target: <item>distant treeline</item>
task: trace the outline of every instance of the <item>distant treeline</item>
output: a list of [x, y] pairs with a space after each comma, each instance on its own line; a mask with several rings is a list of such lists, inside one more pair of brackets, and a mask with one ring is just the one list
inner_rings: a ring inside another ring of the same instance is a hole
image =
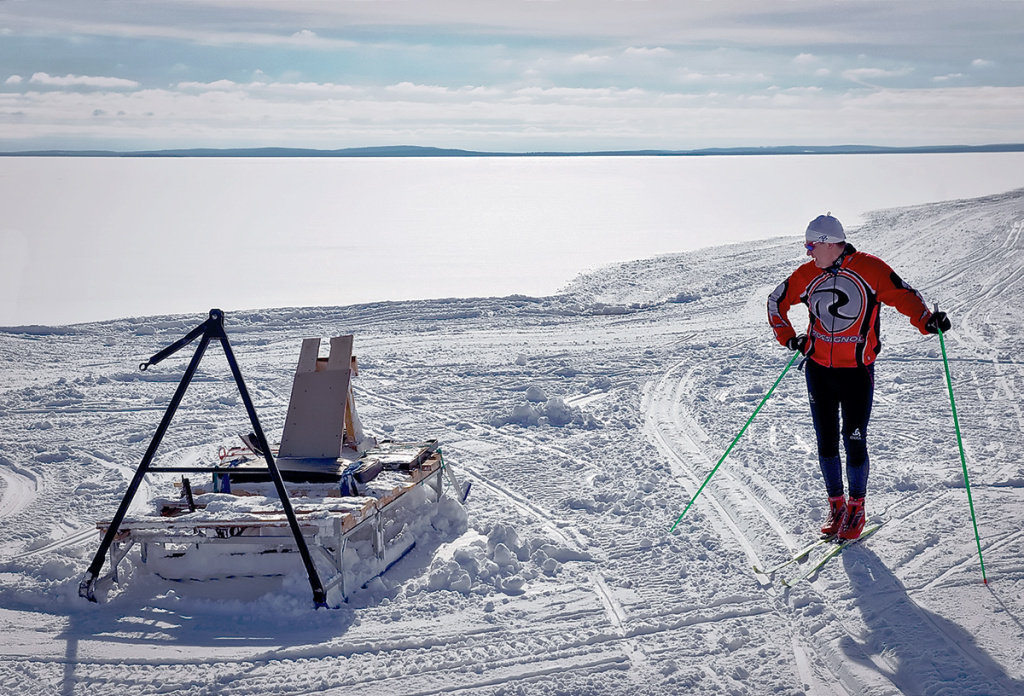
[[324, 157], [546, 157], [633, 156], [667, 157], [678, 156], [720, 156], [838, 154], [895, 154], [1024, 152], [1024, 144], [992, 144], [988, 145], [969, 145], [894, 147], [854, 145], [824, 146], [782, 146], [760, 147], [708, 148], [689, 150], [628, 150], [573, 152], [489, 152], [414, 146], [392, 146], [349, 148], [331, 150], [281, 147], [246, 148], [200, 148], [121, 152], [104, 150], [48, 150], [0, 152], [0, 156], [69, 157], [254, 157], [259, 158], [288, 157], [301, 158]]

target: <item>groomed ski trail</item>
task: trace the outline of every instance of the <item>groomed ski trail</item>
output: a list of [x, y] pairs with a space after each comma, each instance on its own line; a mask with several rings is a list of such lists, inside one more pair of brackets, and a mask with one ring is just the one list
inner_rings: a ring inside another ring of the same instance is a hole
[[[680, 475], [689, 495], [693, 493], [717, 460], [706, 454], [698, 443], [709, 443], [710, 439], [688, 412], [686, 394], [693, 394], [693, 381], [698, 368], [690, 367], [682, 378], [677, 374], [687, 366], [678, 362], [665, 372], [656, 382], [645, 387], [643, 400], [646, 430]], [[703, 504], [713, 507], [734, 541], [740, 545], [753, 564], [761, 563], [758, 547], [764, 540], [751, 537], [742, 531], [744, 511], [755, 511], [761, 520], [790, 551], [798, 550], [792, 536], [785, 532], [782, 522], [760, 502], [757, 495], [740, 479], [727, 471], [728, 458], [705, 488], [695, 505]], [[818, 657], [849, 693], [891, 693], [894, 687], [905, 693], [913, 686], [901, 676], [900, 665], [883, 651], [876, 652], [863, 644], [863, 658], [875, 668], [870, 669], [835, 660], [835, 638], [826, 639], [812, 632], [795, 619], [793, 640], [799, 633], [815, 647]], [[995, 666], [982, 654], [963, 647], [960, 638], [922, 607], [904, 590], [907, 605], [916, 625], [929, 627], [942, 638], [948, 650], [959, 655], [986, 677], [994, 693], [1012, 694], [1014, 688], [1004, 671]], [[833, 587], [813, 575], [805, 584], [832, 613], [848, 639], [861, 645], [860, 637], [871, 632], [861, 619], [835, 599]], [[872, 570], [881, 570], [892, 585], [902, 588], [900, 581], [883, 564], [873, 564]], [[756, 574], [751, 573], [769, 596], [777, 598], [779, 590], [770, 582], [762, 582]], [[783, 588], [783, 601], [794, 608], [793, 587]], [[884, 515], [898, 515], [897, 510], [887, 510]], [[929, 506], [935, 500], [927, 500], [922, 506]], [[698, 475], [695, 464], [704, 470]], [[680, 511], [687, 501], [680, 500]], [[888, 527], [899, 519], [890, 519]]]

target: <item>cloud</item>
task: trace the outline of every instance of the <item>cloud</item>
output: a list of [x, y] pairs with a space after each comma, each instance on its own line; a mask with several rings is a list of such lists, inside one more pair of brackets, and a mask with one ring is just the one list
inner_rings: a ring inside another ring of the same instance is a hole
[[705, 74], [685, 68], [681, 68], [676, 73], [676, 78], [679, 83], [700, 83], [713, 81], [712, 80], [714, 76]]
[[893, 70], [878, 68], [856, 68], [843, 71], [842, 76], [850, 81], [862, 84], [867, 84], [871, 81], [908, 75], [915, 70], [911, 67], [906, 67], [897, 70]]
[[602, 88], [556, 87], [543, 88], [539, 87], [528, 87], [515, 90], [513, 94], [513, 99], [526, 100], [537, 103], [545, 103], [560, 102], [568, 104], [589, 104], [594, 105], [633, 101], [646, 95], [646, 91], [638, 88], [620, 89], [608, 87]]
[[675, 55], [675, 52], [663, 47], [656, 47], [652, 48], [644, 47], [628, 47], [622, 52], [627, 57], [650, 58], [666, 58]]
[[385, 87], [385, 91], [407, 95], [425, 95], [440, 96], [448, 94], [449, 90], [444, 86], [416, 84], [412, 82], [407, 81]]
[[[497, 143], [571, 135], [572, 143], [626, 132], [630, 146], [691, 146], [736, 136], [749, 144], [764, 140], [875, 141], [882, 124], [894, 124], [879, 140], [918, 139], [925, 135], [909, 117], [913, 93], [957, 88], [980, 81], [1007, 86], [1024, 84], [1010, 68], [1019, 49], [1011, 37], [1014, 17], [1024, 17], [1024, 2], [999, 6], [999, 11], [959, 30], [953, 45], [944, 31], [955, 19], [973, 12], [967, 0], [927, 3], [842, 3], [814, 0], [777, 7], [749, 0], [738, 3], [624, 2], [617, 0], [564, 0], [540, 3], [503, 0], [320, 3], [265, 0], [258, 3], [212, 0], [189, 3], [144, 3], [127, 15], [114, 2], [87, 8], [62, 0], [60, 12], [42, 12], [50, 3], [26, 3], [7, 51], [21, 62], [11, 65], [0, 96], [0, 141], [21, 143], [32, 132], [84, 149], [101, 140], [138, 138], [145, 149], [162, 143], [335, 145], [352, 137], [457, 146], [460, 133], [470, 138], [491, 134]], [[1003, 131], [990, 127], [991, 141], [1013, 142], [1024, 128], [1002, 116], [989, 118], [971, 101], [957, 106], [951, 95], [947, 112], [928, 115], [936, 124], [966, 112], [979, 123], [1000, 121]], [[892, 118], [885, 101], [859, 102], [858, 120], [838, 116], [858, 97], [881, 91], [899, 91]], [[96, 72], [114, 72], [121, 77], [95, 77]], [[970, 101], [975, 93], [953, 92]], [[965, 140], [950, 128], [954, 142]]]
[[254, 91], [258, 90], [263, 93], [285, 96], [304, 97], [323, 97], [336, 98], [341, 96], [350, 97], [359, 94], [362, 90], [354, 86], [343, 84], [307, 82], [276, 82], [268, 83], [254, 82], [250, 86]]
[[781, 93], [792, 95], [819, 95], [824, 93], [824, 89], [819, 86], [803, 86], [799, 87], [793, 87], [781, 90], [777, 90]]
[[763, 85], [770, 82], [769, 77], [763, 73], [719, 72], [707, 73], [684, 67], [677, 70], [674, 75], [674, 82], [678, 84], [711, 84], [722, 87], [749, 84], [756, 84]]
[[589, 68], [599, 68], [604, 66], [610, 64], [612, 60], [610, 56], [604, 55], [576, 54], [569, 59], [569, 63], [573, 65]]
[[[364, 91], [364, 88], [359, 88], [352, 85], [303, 81], [297, 82], [266, 82], [257, 80], [247, 83], [241, 83], [226, 79], [209, 82], [184, 81], [176, 84], [174, 88], [186, 93], [244, 93], [267, 98], [277, 98], [312, 99], [327, 97], [353, 96]], [[405, 83], [402, 87], [408, 86], [415, 87], [412, 83]]]
[[[1005, 136], [1007, 143], [1023, 139], [1024, 88], [958, 88], [858, 90], [840, 94], [820, 86], [740, 91], [732, 94], [716, 90], [684, 94], [664, 90], [525, 86], [449, 88], [410, 82], [383, 87], [309, 83], [301, 95], [293, 84], [252, 82], [225, 89], [106, 91], [41, 90], [27, 93], [0, 92], [0, 141], [25, 143], [62, 135], [70, 128], [99, 147], [128, 150], [189, 146], [221, 147], [279, 145], [326, 148], [403, 143], [485, 150], [687, 148], [695, 142], [740, 145], [786, 143], [846, 143], [855, 132], [858, 141], [877, 144], [985, 143]], [[914, 123], [914, 133], [908, 133], [906, 123]]]
[[52, 76], [44, 72], [35, 72], [29, 80], [30, 83], [49, 87], [91, 87], [111, 89], [138, 89], [142, 84], [133, 80], [111, 77], [83, 76], [68, 74], [62, 77]]
[[244, 85], [225, 79], [204, 83], [191, 81], [178, 83], [176, 88], [191, 91], [234, 91], [244, 88]]

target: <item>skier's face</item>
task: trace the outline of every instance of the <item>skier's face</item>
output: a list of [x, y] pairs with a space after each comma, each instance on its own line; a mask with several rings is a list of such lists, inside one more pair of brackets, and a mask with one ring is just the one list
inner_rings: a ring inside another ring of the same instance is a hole
[[832, 265], [841, 254], [844, 244], [832, 243], [815, 242], [804, 244], [807, 251], [807, 255], [811, 257], [817, 267], [824, 269]]

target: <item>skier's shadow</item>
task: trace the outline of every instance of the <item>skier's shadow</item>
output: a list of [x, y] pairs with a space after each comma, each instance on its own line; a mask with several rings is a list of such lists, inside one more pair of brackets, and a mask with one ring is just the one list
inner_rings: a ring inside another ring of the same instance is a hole
[[894, 671], [884, 673], [903, 694], [929, 693], [942, 684], [955, 683], [962, 693], [993, 694], [1024, 694], [1024, 682], [1014, 679], [976, 643], [974, 636], [955, 623], [918, 605], [908, 594], [904, 585], [868, 547], [861, 545], [845, 552], [842, 559], [852, 587], [850, 597], [860, 612], [868, 632], [862, 638], [865, 645], [859, 645], [850, 635], [843, 638], [842, 650], [849, 659], [862, 662], [867, 667], [881, 671], [879, 667], [865, 657], [865, 652], [886, 656], [885, 661], [894, 667]]

